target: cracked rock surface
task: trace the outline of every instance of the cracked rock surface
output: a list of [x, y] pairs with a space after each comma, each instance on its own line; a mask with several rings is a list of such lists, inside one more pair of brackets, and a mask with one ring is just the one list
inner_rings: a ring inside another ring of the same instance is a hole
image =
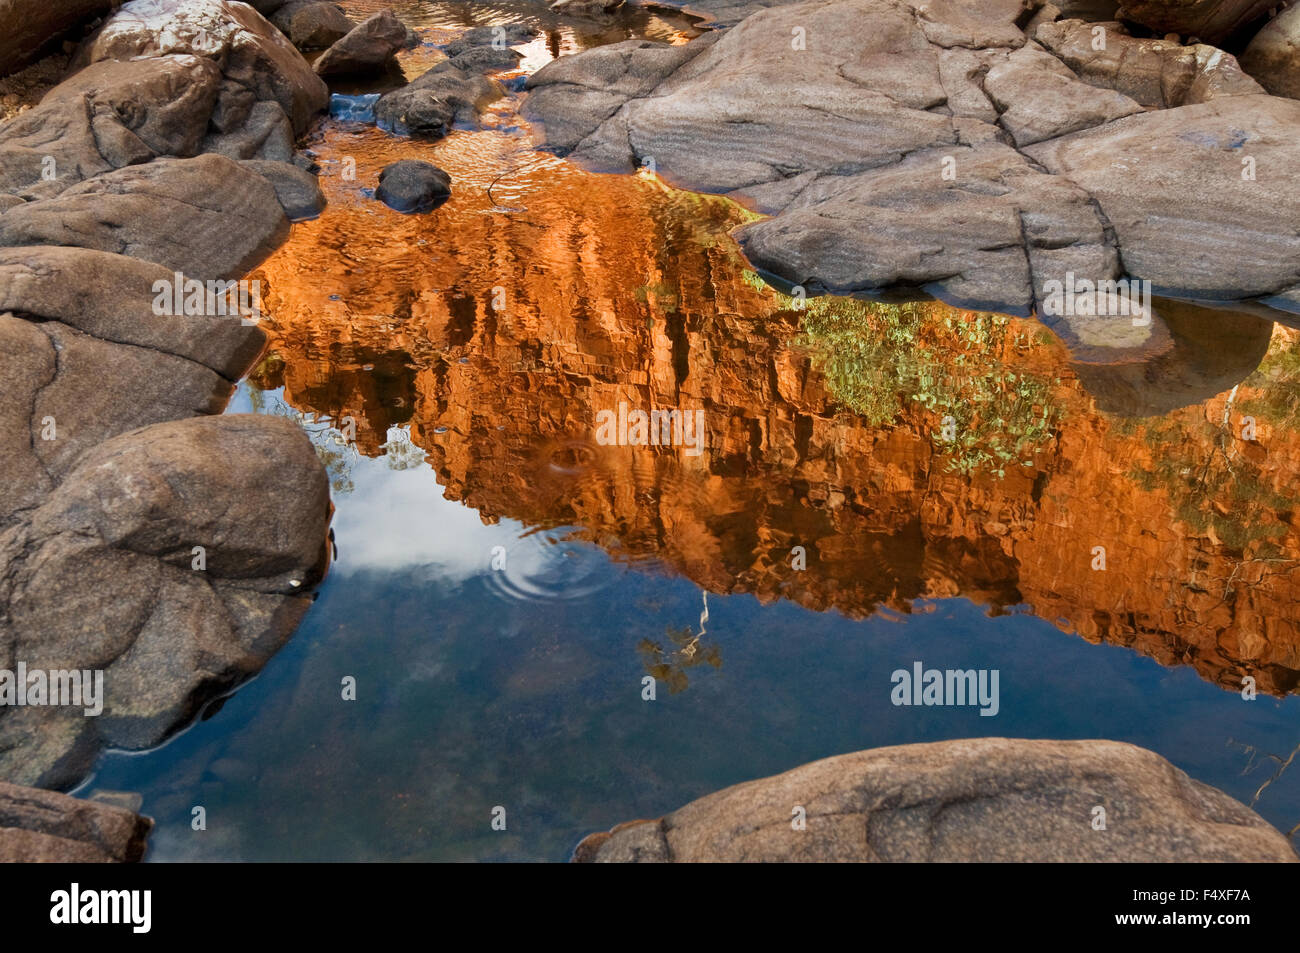
[[[815, 761], [780, 775], [740, 784], [701, 798], [657, 820], [635, 821], [585, 838], [573, 855], [578, 862], [1083, 862], [1298, 861], [1287, 839], [1253, 811], [1216, 789], [1196, 781], [1150, 750], [1114, 741], [1051, 741], [984, 738], [880, 748]], [[806, 811], [806, 829], [791, 827], [796, 806]], [[1105, 831], [1092, 828], [1097, 805], [1105, 810]]]
[[[530, 76], [526, 112], [538, 125], [545, 146], [596, 169], [625, 172], [648, 165], [677, 185], [734, 196], [773, 216], [740, 229], [736, 237], [755, 266], [812, 292], [885, 293], [924, 291], [956, 305], [1025, 314], [1039, 310], [1047, 280], [1151, 279], [1157, 293], [1227, 299], [1261, 296], [1283, 307], [1300, 308], [1300, 202], [1289, 173], [1300, 161], [1300, 108], [1295, 101], [1270, 96], [1222, 49], [1132, 38], [1119, 24], [1101, 24], [1108, 47], [1092, 50], [1094, 24], [1041, 16], [1035, 0], [814, 0], [760, 10], [733, 27], [676, 47], [634, 40], [559, 59]], [[844, 22], [871, 24], [868, 31], [845, 31]], [[1242, 175], [1249, 158], [1255, 177]]]
[[[307, 436], [289, 420], [255, 415], [222, 416], [230, 395], [265, 347], [265, 334], [209, 283], [228, 289], [288, 238], [290, 221], [315, 215], [323, 201], [314, 177], [291, 164], [295, 136], [327, 99], [324, 85], [292, 46], [251, 7], [222, 0], [130, 0], [84, 42], [71, 76], [0, 133], [0, 376], [0, 422], [12, 436], [0, 453], [0, 669], [101, 671], [103, 712], [89, 715], [82, 704], [0, 706], [0, 782], [68, 789], [84, 779], [104, 745], [135, 750], [155, 746], [262, 668], [292, 634], [326, 568], [330, 506], [326, 474]], [[131, 834], [140, 844], [100, 841], [4, 821], [4, 793], [0, 790], [0, 850], [83, 859], [138, 859], [148, 825]], [[17, 795], [75, 818], [84, 803], [30, 791]]]

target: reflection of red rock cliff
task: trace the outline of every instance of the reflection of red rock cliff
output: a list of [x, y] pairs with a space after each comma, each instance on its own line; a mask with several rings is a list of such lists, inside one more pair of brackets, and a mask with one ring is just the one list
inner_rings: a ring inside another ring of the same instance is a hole
[[[951, 364], [951, 374], [982, 374], [995, 359], [1042, 382], [1058, 416], [1033, 469], [1012, 467], [1004, 477], [953, 472], [932, 441], [940, 420], [909, 401], [892, 425], [878, 427], [840, 408], [813, 352], [797, 345], [801, 318], [746, 281], [725, 231], [742, 214], [730, 206], [620, 178], [597, 178], [545, 162], [517, 183], [516, 214], [487, 214], [487, 199], [466, 187], [429, 220], [360, 211], [344, 196], [321, 221], [304, 226], [265, 268], [278, 366], [270, 378], [296, 407], [332, 416], [354, 415], [363, 452], [374, 454], [390, 423], [408, 423], [449, 492], [489, 518], [509, 517], [532, 524], [573, 525], [621, 558], [652, 558], [715, 592], [743, 592], [861, 616], [883, 604], [905, 611], [915, 597], [963, 595], [996, 608], [1020, 604], [1088, 639], [1126, 644], [1167, 664], [1192, 664], [1205, 677], [1235, 690], [1248, 673], [1268, 692], [1289, 693], [1300, 678], [1300, 634], [1296, 626], [1300, 543], [1285, 508], [1243, 501], [1238, 483], [1206, 484], [1187, 498], [1188, 473], [1211, 464], [1226, 395], [1137, 428], [1101, 414], [1069, 368], [1065, 352], [1026, 321], [1011, 324], [1024, 338], [1015, 352], [975, 354], [973, 371]], [[703, 408], [708, 423], [709, 450], [696, 458], [675, 449], [597, 446], [592, 438], [595, 414], [623, 402], [634, 408]], [[1285, 494], [1300, 461], [1300, 437], [1261, 420], [1258, 447], [1228, 439], [1235, 467], [1249, 469], [1256, 495]], [[1188, 507], [1267, 522], [1271, 549], [1247, 549], [1190, 519]], [[918, 346], [946, 353], [942, 318], [963, 315], [934, 306]], [[807, 548], [807, 571], [791, 570], [791, 548]], [[1106, 547], [1106, 571], [1091, 569], [1095, 546]]]

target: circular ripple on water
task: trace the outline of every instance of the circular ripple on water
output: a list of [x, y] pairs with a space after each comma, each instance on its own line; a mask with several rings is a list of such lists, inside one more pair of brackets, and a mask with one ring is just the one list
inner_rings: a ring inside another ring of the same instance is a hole
[[614, 574], [607, 555], [594, 544], [573, 538], [574, 527], [548, 530], [533, 530], [506, 547], [504, 567], [489, 569], [488, 586], [496, 595], [508, 601], [535, 603], [544, 602], [571, 601], [587, 597], [611, 584]]

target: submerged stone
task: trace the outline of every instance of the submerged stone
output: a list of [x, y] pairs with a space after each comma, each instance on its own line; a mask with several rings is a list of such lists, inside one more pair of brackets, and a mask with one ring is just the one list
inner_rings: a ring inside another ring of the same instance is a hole
[[420, 160], [401, 160], [388, 166], [381, 171], [376, 197], [395, 210], [404, 213], [416, 213], [430, 211], [442, 204], [451, 196], [450, 177], [445, 171], [430, 163]]

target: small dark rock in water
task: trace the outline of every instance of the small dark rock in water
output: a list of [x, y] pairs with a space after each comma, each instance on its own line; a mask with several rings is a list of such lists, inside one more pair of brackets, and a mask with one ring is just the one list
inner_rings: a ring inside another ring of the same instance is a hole
[[430, 163], [420, 160], [401, 160], [381, 170], [379, 177], [379, 187], [375, 196], [395, 210], [404, 213], [414, 213], [430, 211], [442, 204], [450, 197], [450, 176], [445, 171]]
[[453, 122], [471, 123], [475, 121], [482, 106], [501, 96], [503, 91], [500, 85], [479, 73], [457, 69], [448, 62], [442, 62], [404, 87], [383, 94], [375, 105], [375, 120], [380, 129], [397, 134], [431, 138], [444, 136]]
[[504, 24], [506, 25], [475, 27], [467, 31], [443, 49], [450, 59], [465, 51], [477, 47], [490, 47], [503, 48], [530, 41], [538, 34], [534, 28], [518, 23]]
[[556, 0], [549, 5], [552, 12], [574, 16], [585, 17], [600, 17], [613, 12], [617, 8], [623, 5], [623, 0]]
[[507, 47], [482, 46], [469, 49], [457, 54], [449, 60], [450, 64], [460, 70], [468, 72], [495, 72], [516, 69], [522, 57], [520, 53]]

